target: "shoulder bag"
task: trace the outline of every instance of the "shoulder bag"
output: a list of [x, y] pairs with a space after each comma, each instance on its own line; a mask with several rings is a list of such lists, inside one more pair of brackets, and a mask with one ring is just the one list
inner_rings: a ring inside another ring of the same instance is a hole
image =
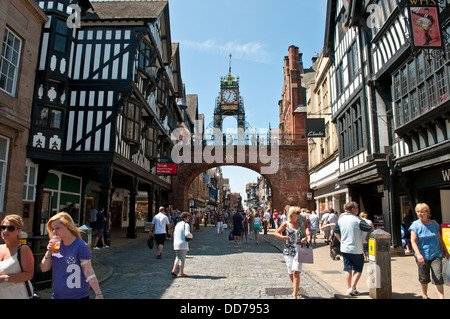
[[[29, 297], [29, 299], [40, 299], [39, 295], [35, 294], [34, 295], [33, 286], [30, 280], [29, 280], [24, 283]], [[18, 247], [17, 254], [17, 259], [18, 259], [21, 270], [22, 271], [21, 261], [20, 254], [20, 250], [23, 245], [21, 245]]]

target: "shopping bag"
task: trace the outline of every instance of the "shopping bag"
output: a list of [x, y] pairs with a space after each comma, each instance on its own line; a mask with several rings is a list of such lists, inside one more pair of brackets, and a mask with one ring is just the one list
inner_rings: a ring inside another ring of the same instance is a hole
[[312, 264], [313, 262], [313, 248], [307, 244], [305, 245], [296, 245], [296, 252], [294, 257], [294, 261], [301, 263]]
[[233, 233], [232, 229], [229, 234], [228, 238], [230, 241], [234, 239]]
[[446, 286], [450, 286], [450, 259], [443, 258], [443, 275], [444, 281]]

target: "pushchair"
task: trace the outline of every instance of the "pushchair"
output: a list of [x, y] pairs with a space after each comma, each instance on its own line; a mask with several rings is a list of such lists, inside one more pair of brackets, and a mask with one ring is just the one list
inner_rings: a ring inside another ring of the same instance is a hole
[[333, 231], [332, 233], [330, 243], [330, 257], [334, 260], [339, 260], [340, 258], [340, 242], [336, 237]]

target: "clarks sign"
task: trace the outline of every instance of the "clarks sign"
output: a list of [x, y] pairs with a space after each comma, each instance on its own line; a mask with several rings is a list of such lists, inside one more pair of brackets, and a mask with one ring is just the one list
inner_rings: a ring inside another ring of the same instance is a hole
[[321, 118], [316, 119], [312, 119], [308, 118], [307, 120], [306, 118], [306, 134], [308, 138], [321, 138], [326, 137], [325, 130], [325, 119]]

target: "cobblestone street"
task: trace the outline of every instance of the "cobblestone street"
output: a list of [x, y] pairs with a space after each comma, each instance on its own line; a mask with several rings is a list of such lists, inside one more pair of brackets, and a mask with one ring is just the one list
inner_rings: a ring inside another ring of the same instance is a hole
[[[190, 244], [190, 249], [186, 262], [185, 272], [190, 277], [182, 278], [175, 278], [170, 274], [175, 256], [172, 245], [172, 241], [167, 241], [161, 259], [156, 259], [156, 249], [151, 250], [147, 248], [145, 241], [140, 240], [113, 254], [106, 254], [98, 256], [98, 260], [113, 267], [115, 272], [112, 277], [101, 286], [106, 298], [111, 299], [270, 299], [289, 299], [292, 292], [292, 286], [288, 276], [282, 253], [270, 243], [261, 238], [258, 245], [252, 240], [239, 246], [227, 239], [228, 231], [218, 236], [214, 227], [208, 227], [194, 233], [195, 238]], [[306, 298], [333, 298], [334, 294], [314, 275], [307, 271], [302, 274], [300, 294]]]

